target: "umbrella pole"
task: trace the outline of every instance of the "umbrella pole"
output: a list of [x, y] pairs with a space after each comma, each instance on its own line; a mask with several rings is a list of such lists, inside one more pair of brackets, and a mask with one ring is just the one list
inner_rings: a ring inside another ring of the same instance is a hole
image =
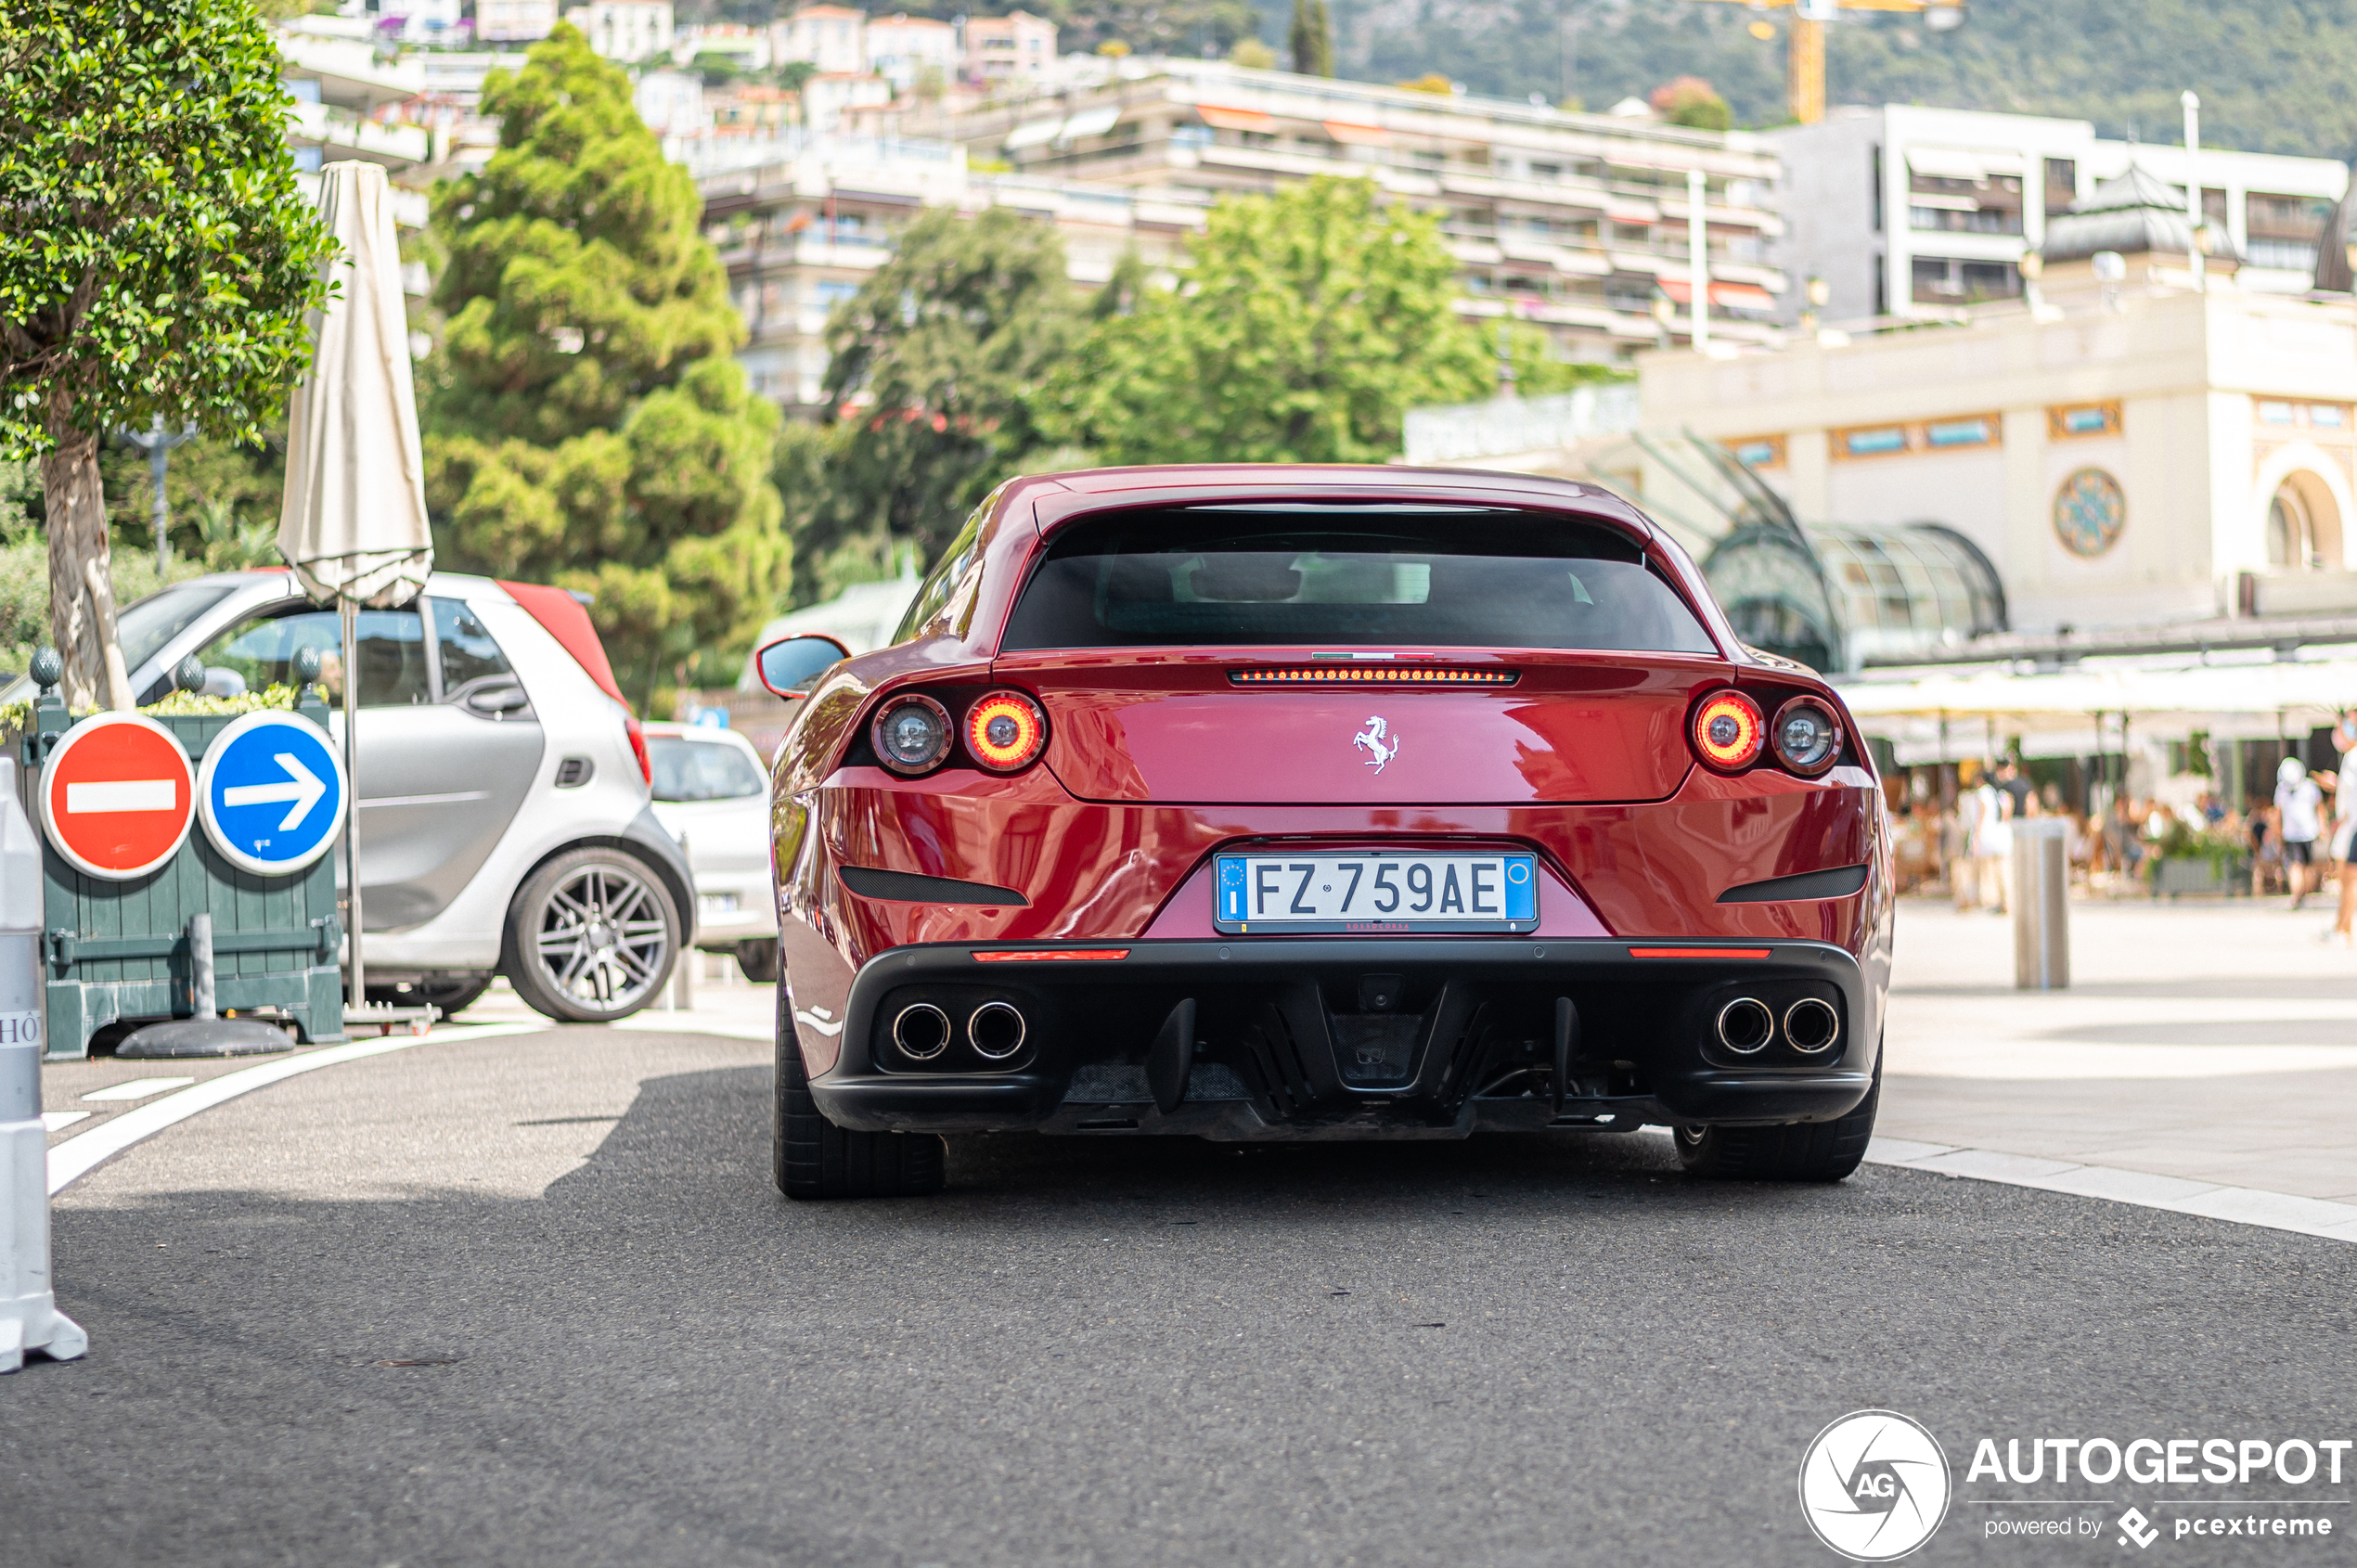
[[347, 905], [347, 934], [349, 974], [348, 1007], [365, 1007], [365, 974], [362, 952], [362, 907], [356, 719], [359, 675], [356, 630], [356, 604], [348, 597], [339, 596], [342, 649], [345, 769], [353, 797], [346, 810]]

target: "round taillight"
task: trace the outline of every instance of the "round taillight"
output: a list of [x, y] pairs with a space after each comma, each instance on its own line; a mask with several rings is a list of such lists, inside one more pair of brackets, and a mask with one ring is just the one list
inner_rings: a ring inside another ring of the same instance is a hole
[[900, 775], [912, 777], [931, 771], [946, 759], [952, 745], [953, 728], [948, 713], [937, 700], [913, 692], [890, 699], [880, 711], [870, 731], [874, 750], [885, 767]]
[[968, 751], [982, 766], [994, 772], [1010, 773], [1026, 766], [1038, 757], [1048, 737], [1044, 715], [1037, 703], [1025, 693], [1001, 689], [987, 694], [972, 704], [966, 716], [964, 735]]
[[1771, 744], [1779, 763], [1787, 770], [1802, 777], [1814, 777], [1829, 769], [1840, 754], [1841, 732], [1837, 719], [1826, 705], [1810, 696], [1791, 699], [1779, 711], [1771, 727]]
[[1697, 754], [1706, 765], [1723, 771], [1736, 771], [1749, 766], [1760, 756], [1766, 739], [1766, 726], [1758, 705], [1742, 692], [1730, 689], [1713, 693], [1695, 709], [1692, 724], [1692, 741]]

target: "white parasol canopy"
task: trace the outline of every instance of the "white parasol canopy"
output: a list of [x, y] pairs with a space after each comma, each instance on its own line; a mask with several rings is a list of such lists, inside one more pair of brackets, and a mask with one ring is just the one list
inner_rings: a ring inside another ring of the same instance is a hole
[[380, 607], [406, 603], [423, 589], [432, 557], [397, 241], [385, 171], [373, 163], [342, 161], [321, 171], [320, 212], [340, 248], [324, 270], [338, 292], [312, 319], [314, 355], [311, 369], [294, 392], [290, 414], [287, 474], [278, 538], [279, 550], [314, 598], [339, 598]]
[[340, 249], [323, 270], [337, 292], [312, 319], [314, 361], [290, 406], [288, 471], [278, 539], [279, 550], [313, 598], [337, 599], [341, 620], [343, 749], [354, 801], [345, 826], [347, 1019], [367, 1019], [362, 899], [357, 609], [405, 605], [423, 591], [433, 559], [396, 235], [384, 170], [371, 163], [342, 161], [322, 169], [320, 212]]

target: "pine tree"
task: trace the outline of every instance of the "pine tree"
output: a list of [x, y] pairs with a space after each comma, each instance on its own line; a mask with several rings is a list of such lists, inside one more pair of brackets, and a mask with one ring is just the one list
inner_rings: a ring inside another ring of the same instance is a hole
[[1331, 78], [1334, 73], [1331, 24], [1326, 0], [1294, 0], [1289, 42], [1294, 72]]
[[438, 191], [434, 228], [449, 257], [435, 296], [449, 319], [429, 372], [426, 447], [438, 549], [447, 565], [593, 591], [593, 616], [628, 690], [649, 702], [674, 678], [712, 678], [786, 598], [792, 559], [780, 500], [768, 477], [779, 411], [751, 392], [730, 353], [743, 335], [716, 255], [701, 233], [701, 200], [687, 172], [668, 163], [633, 108], [629, 82], [567, 24], [532, 50], [520, 75], [495, 72], [485, 84], [485, 109], [503, 118], [501, 148], [485, 169]]

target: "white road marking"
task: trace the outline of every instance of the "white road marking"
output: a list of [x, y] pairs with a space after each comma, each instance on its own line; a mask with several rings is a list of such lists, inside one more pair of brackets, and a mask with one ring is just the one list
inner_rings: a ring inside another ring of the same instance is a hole
[[[1876, 1137], [1870, 1141], [1865, 1163], [2094, 1198], [2142, 1207], [2357, 1242], [2357, 1204], [2042, 1158]], [[1648, 1125], [1643, 1132], [1668, 1137], [1669, 1128]]]
[[288, 781], [229, 787], [223, 791], [224, 806], [234, 807], [291, 802], [292, 808], [278, 825], [279, 831], [295, 829], [326, 792], [327, 785], [292, 752], [274, 753], [274, 760], [289, 774]]
[[456, 1028], [422, 1036], [393, 1035], [318, 1049], [224, 1074], [122, 1113], [84, 1133], [60, 1142], [47, 1150], [47, 1188], [53, 1196], [111, 1156], [200, 1112], [286, 1078], [345, 1061], [411, 1048], [422, 1045], [539, 1032], [549, 1025], [520, 1022]]
[[66, 808], [68, 815], [151, 811], [172, 811], [177, 809], [177, 781], [170, 778], [141, 780], [109, 780], [68, 782], [66, 791]]
[[197, 1082], [192, 1076], [138, 1078], [113, 1085], [81, 1096], [83, 1101], [111, 1101], [145, 1099], [169, 1090], [182, 1087]]
[[44, 1112], [42, 1117], [45, 1131], [55, 1132], [89, 1117], [93, 1112], [73, 1111]]

